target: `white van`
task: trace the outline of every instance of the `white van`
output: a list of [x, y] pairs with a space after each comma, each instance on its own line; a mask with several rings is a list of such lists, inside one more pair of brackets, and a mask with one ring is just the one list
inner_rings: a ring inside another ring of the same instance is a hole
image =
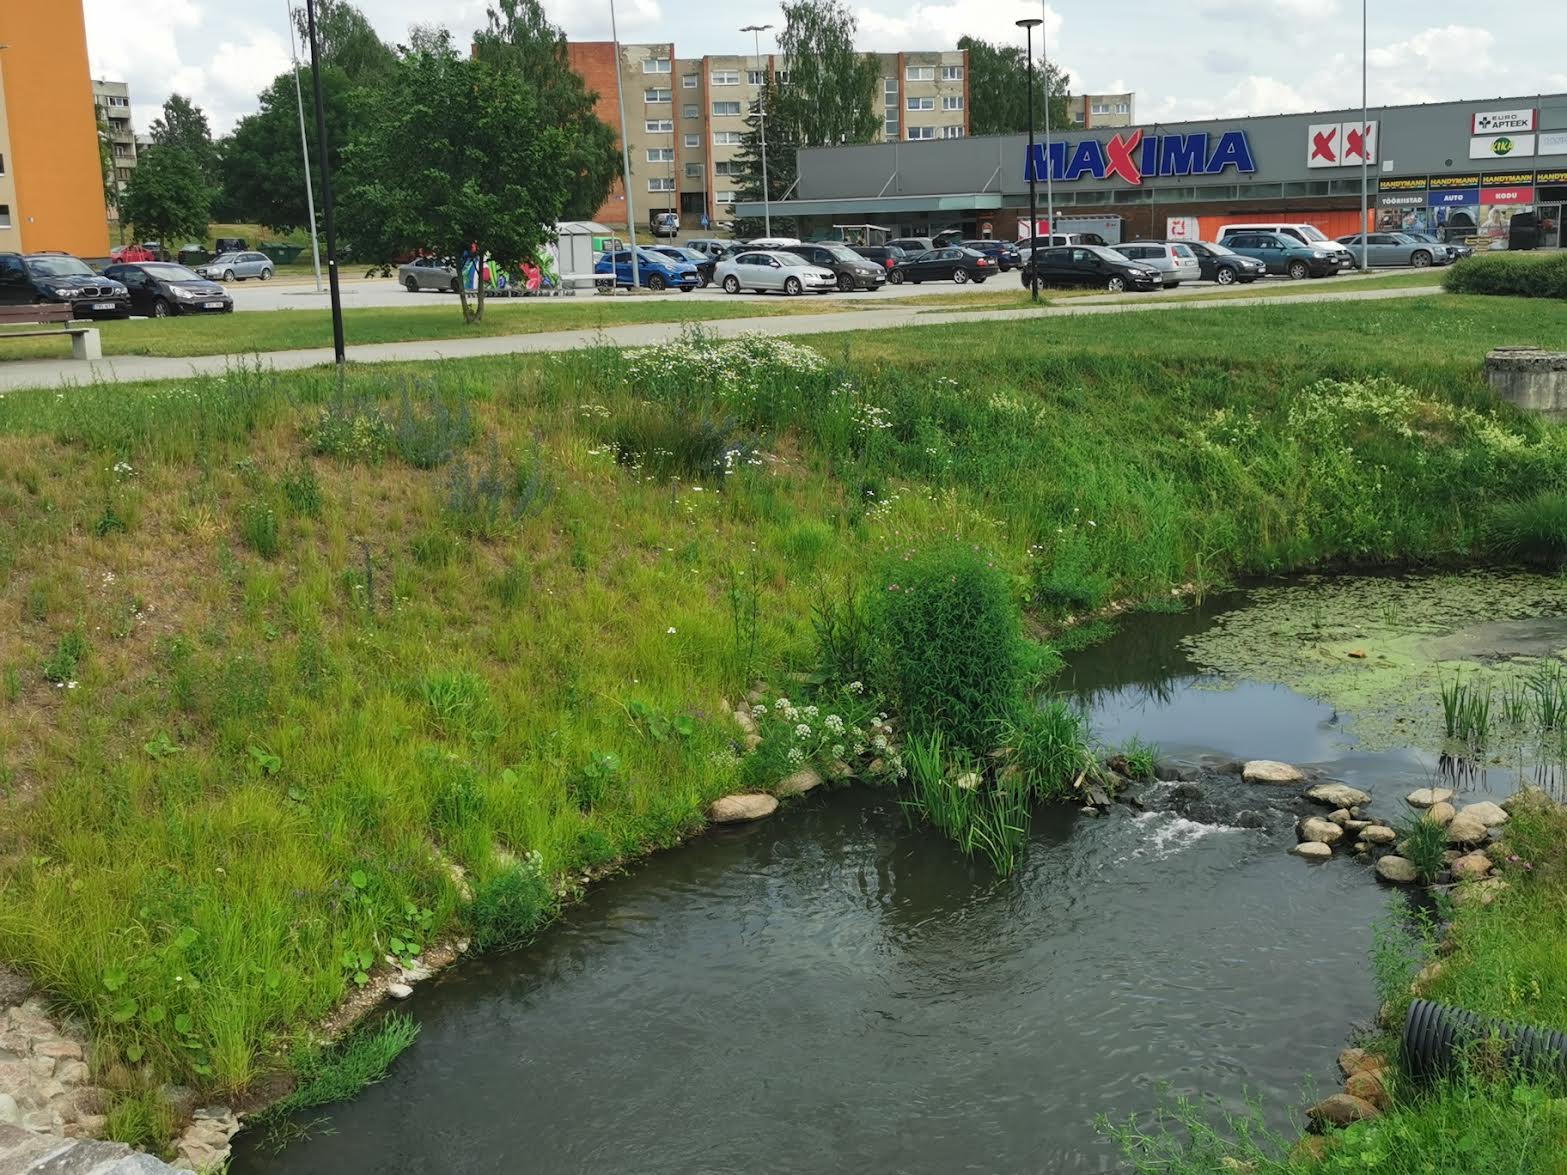
[[1314, 225], [1295, 222], [1271, 222], [1263, 220], [1253, 220], [1220, 226], [1216, 240], [1221, 244], [1229, 234], [1244, 232], [1273, 232], [1287, 235], [1320, 252], [1339, 255], [1342, 268], [1355, 268], [1355, 259], [1347, 247], [1330, 238]]
[[1025, 238], [1016, 244], [1023, 264], [1028, 261], [1036, 244], [1040, 247], [1087, 245], [1098, 245], [1103, 246], [1107, 244], [1103, 237], [1095, 233], [1073, 233], [1062, 232], [1042, 235], [1038, 238]]
[[767, 250], [772, 249], [780, 249], [798, 245], [803, 243], [799, 238], [787, 237], [780, 237], [776, 238], [759, 238], [745, 242], [748, 248]]

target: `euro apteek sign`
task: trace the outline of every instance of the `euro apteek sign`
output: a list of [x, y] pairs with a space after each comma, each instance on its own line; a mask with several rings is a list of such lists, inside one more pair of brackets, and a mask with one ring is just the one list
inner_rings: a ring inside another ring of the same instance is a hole
[[1046, 178], [1047, 159], [1050, 178], [1056, 182], [1071, 182], [1087, 178], [1102, 180], [1117, 178], [1131, 185], [1141, 185], [1145, 177], [1178, 177], [1222, 174], [1229, 169], [1248, 174], [1257, 171], [1246, 131], [1230, 131], [1214, 136], [1206, 132], [1187, 134], [1147, 135], [1141, 128], [1127, 134], [1117, 134], [1109, 140], [1085, 139], [1075, 143], [1056, 141], [1049, 144], [1035, 144], [1026, 159], [1025, 179], [1042, 181]]

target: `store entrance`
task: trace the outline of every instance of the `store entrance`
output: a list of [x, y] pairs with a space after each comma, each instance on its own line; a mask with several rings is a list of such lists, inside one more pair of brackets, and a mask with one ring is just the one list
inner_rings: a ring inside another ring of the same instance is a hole
[[1538, 217], [1538, 247], [1542, 249], [1555, 249], [1565, 247], [1562, 235], [1562, 216], [1565, 205], [1539, 205], [1536, 210]]

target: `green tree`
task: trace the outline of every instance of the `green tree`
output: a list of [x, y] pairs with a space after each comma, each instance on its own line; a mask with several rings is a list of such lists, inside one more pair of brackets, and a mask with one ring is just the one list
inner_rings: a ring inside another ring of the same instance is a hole
[[[508, 266], [534, 255], [565, 208], [568, 186], [559, 162], [574, 150], [567, 129], [548, 122], [532, 87], [515, 70], [499, 69], [481, 58], [460, 55], [446, 46], [440, 51], [408, 51], [393, 66], [354, 140], [345, 147], [339, 207], [345, 239], [361, 258], [385, 258], [426, 248], [456, 258], [472, 247]], [[465, 288], [460, 302], [466, 322], [482, 321], [485, 294], [481, 282], [477, 302], [471, 306]]]
[[621, 167], [615, 130], [596, 116], [595, 105], [598, 96], [588, 89], [583, 78], [570, 67], [565, 34], [549, 22], [538, 0], [497, 0], [487, 11], [488, 25], [474, 33], [475, 53], [498, 68], [513, 69], [534, 88], [545, 121], [566, 131], [572, 153], [558, 162], [566, 176], [568, 195], [565, 216], [578, 219], [590, 218], [603, 203]]
[[[315, 0], [316, 27], [322, 65], [337, 66], [357, 85], [372, 85], [391, 71], [397, 60], [394, 50], [381, 39], [363, 13], [350, 0]], [[302, 0], [296, 0], [294, 16], [304, 62], [309, 62], [308, 21]]]
[[[795, 129], [791, 124], [779, 121], [770, 113], [777, 109], [780, 88], [774, 79], [768, 77], [757, 99], [751, 105], [741, 146], [733, 161], [740, 175], [735, 189], [742, 201], [761, 201], [763, 188], [762, 149], [762, 110], [769, 112], [766, 121], [766, 163], [768, 199], [775, 202], [782, 200], [794, 184], [797, 174], [797, 151], [800, 145]], [[736, 237], [741, 239], [759, 237], [766, 231], [766, 221], [761, 217], [737, 218], [732, 226]], [[778, 236], [797, 235], [797, 221], [790, 217], [772, 217], [771, 234]]]
[[163, 144], [151, 146], [141, 153], [121, 201], [121, 217], [135, 228], [137, 240], [158, 240], [166, 252], [173, 252], [186, 239], [205, 240], [213, 197], [198, 159], [186, 147]]
[[[800, 146], [810, 146], [870, 142], [883, 127], [878, 93], [879, 67], [874, 56], [857, 52], [853, 44], [857, 23], [851, 11], [839, 0], [784, 0], [782, 7], [785, 23], [777, 43], [789, 71], [789, 85], [779, 88], [775, 123], [786, 128]], [[768, 129], [771, 133], [775, 122], [770, 116]]]
[[218, 155], [212, 137], [209, 121], [203, 110], [188, 98], [177, 93], [172, 95], [164, 102], [162, 117], [153, 120], [149, 128], [149, 137], [154, 145], [179, 148], [189, 153], [197, 162], [209, 187], [216, 187], [219, 178]]
[[[109, 124], [102, 108], [99, 106], [97, 114], [97, 130], [100, 153], [100, 165], [102, 174], [106, 208], [112, 215], [116, 213], [120, 202], [120, 194], [116, 178]], [[121, 229], [123, 239], [123, 223]]]
[[[242, 118], [222, 145], [223, 207], [237, 221], [258, 223], [279, 233], [310, 226], [294, 74], [288, 71], [275, 79], [259, 97], [259, 110]], [[342, 151], [354, 124], [355, 103], [365, 92], [356, 88], [342, 68], [326, 64], [321, 73], [330, 164], [335, 177], [339, 169]], [[320, 210], [316, 123], [312, 104], [307, 110], [306, 131], [310, 152], [311, 182], [316, 186], [318, 215]], [[299, 82], [308, 103], [313, 103], [313, 78], [308, 67], [301, 69]]]
[[[1025, 133], [1028, 128], [1028, 64], [1026, 48], [1020, 45], [1000, 45], [966, 36], [959, 39], [956, 47], [968, 53], [969, 111], [970, 133], [974, 135]], [[1036, 65], [1034, 81], [1034, 105], [1036, 130], [1041, 132], [1045, 124], [1045, 98], [1050, 95], [1050, 124], [1055, 131], [1068, 127], [1068, 78], [1053, 64], [1044, 69]]]

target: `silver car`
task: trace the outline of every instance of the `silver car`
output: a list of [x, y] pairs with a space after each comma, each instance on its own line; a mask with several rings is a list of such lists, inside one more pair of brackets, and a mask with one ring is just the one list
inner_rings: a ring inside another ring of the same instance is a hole
[[432, 257], [421, 257], [400, 266], [398, 272], [398, 281], [411, 293], [417, 293], [423, 290], [432, 290], [458, 292], [460, 281], [458, 271], [452, 265]]
[[213, 280], [233, 282], [254, 278], [264, 281], [270, 280], [275, 272], [275, 265], [271, 259], [259, 252], [234, 252], [221, 254], [195, 271], [201, 276]]
[[[1369, 266], [1411, 266], [1419, 268], [1448, 264], [1455, 259], [1446, 245], [1418, 240], [1401, 232], [1390, 232], [1369, 233], [1365, 244], [1366, 259]], [[1360, 233], [1338, 238], [1338, 242], [1350, 249], [1356, 268], [1360, 266], [1362, 251]]]
[[713, 279], [728, 293], [737, 294], [745, 290], [761, 292], [777, 290], [790, 295], [798, 295], [808, 290], [817, 291], [836, 290], [838, 277], [831, 271], [814, 264], [797, 254], [762, 250], [741, 252], [717, 265]]
[[1201, 276], [1200, 261], [1190, 247], [1183, 243], [1151, 242], [1136, 242], [1116, 245], [1111, 248], [1129, 259], [1159, 270], [1164, 288], [1176, 288], [1183, 281], [1199, 281]]

